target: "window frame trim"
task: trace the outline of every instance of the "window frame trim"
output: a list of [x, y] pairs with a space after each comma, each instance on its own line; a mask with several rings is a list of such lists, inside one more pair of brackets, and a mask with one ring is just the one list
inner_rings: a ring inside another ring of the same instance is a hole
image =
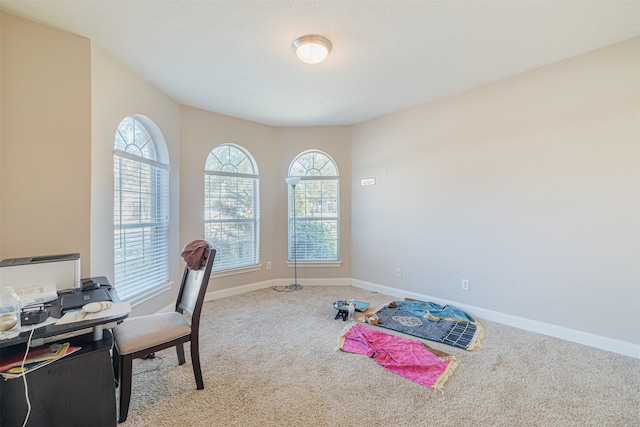
[[118, 149], [114, 149], [113, 153], [116, 156], [122, 157], [132, 161], [137, 161], [143, 163], [169, 171], [171, 170], [170, 165], [150, 159], [143, 157]]

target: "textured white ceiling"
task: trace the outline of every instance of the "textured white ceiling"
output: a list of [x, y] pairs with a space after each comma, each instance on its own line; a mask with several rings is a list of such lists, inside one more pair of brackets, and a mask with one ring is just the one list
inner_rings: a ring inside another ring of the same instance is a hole
[[[640, 1], [589, 1], [585, 0], [553, 1], [504, 0], [500, 1], [346, 1], [261, 1], [59, 0], [0, 0], [0, 6], [3, 10], [89, 38], [157, 87], [181, 103], [219, 113], [276, 126], [334, 125], [353, 124], [420, 104], [640, 35]], [[291, 51], [291, 43], [296, 37], [311, 33], [323, 34], [333, 42], [333, 50], [326, 62], [316, 65], [302, 64]]]

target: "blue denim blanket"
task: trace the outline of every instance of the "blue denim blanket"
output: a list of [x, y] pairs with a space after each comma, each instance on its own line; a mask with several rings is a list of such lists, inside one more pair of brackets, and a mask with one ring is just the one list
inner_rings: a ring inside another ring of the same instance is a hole
[[484, 327], [471, 316], [459, 308], [450, 305], [442, 306], [436, 303], [413, 300], [404, 300], [400, 301], [393, 301], [376, 312], [379, 322], [377, 326], [436, 342], [471, 351], [479, 348], [484, 337]]
[[407, 311], [422, 317], [429, 317], [439, 319], [451, 319], [465, 321], [475, 323], [475, 319], [464, 311], [454, 306], [450, 305], [442, 306], [433, 302], [427, 302], [415, 300], [402, 300], [400, 301], [394, 301], [397, 307], [402, 310]]

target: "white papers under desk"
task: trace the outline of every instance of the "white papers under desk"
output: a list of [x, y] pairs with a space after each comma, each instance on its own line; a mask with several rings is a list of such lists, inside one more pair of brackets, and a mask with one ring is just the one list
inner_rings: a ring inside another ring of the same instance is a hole
[[130, 305], [128, 301], [126, 302], [114, 303], [111, 307], [102, 311], [93, 313], [88, 313], [81, 310], [71, 311], [64, 314], [55, 324], [58, 325], [89, 320], [97, 320], [103, 318], [122, 315], [130, 313]]

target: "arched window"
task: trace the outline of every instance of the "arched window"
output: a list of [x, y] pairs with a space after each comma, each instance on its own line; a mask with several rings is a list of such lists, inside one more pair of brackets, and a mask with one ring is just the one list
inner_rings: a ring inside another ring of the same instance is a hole
[[169, 258], [169, 164], [164, 140], [160, 131], [151, 120], [143, 116], [135, 115], [128, 117], [121, 121], [115, 133], [114, 152], [114, 240], [115, 286], [121, 299], [128, 300], [145, 298], [167, 288], [170, 279]]
[[208, 156], [205, 167], [204, 237], [217, 251], [214, 270], [218, 271], [253, 266], [259, 264], [259, 175], [255, 162], [249, 153], [239, 146], [232, 144], [223, 144], [213, 149]]
[[296, 261], [339, 261], [339, 175], [337, 167], [333, 159], [323, 152], [314, 150], [302, 153], [291, 163], [288, 176], [293, 177], [300, 177], [300, 182], [295, 186], [296, 196], [295, 216], [296, 238], [294, 243], [293, 187], [289, 186], [289, 206], [288, 213], [289, 223], [288, 256], [289, 260], [294, 260], [294, 253]]

